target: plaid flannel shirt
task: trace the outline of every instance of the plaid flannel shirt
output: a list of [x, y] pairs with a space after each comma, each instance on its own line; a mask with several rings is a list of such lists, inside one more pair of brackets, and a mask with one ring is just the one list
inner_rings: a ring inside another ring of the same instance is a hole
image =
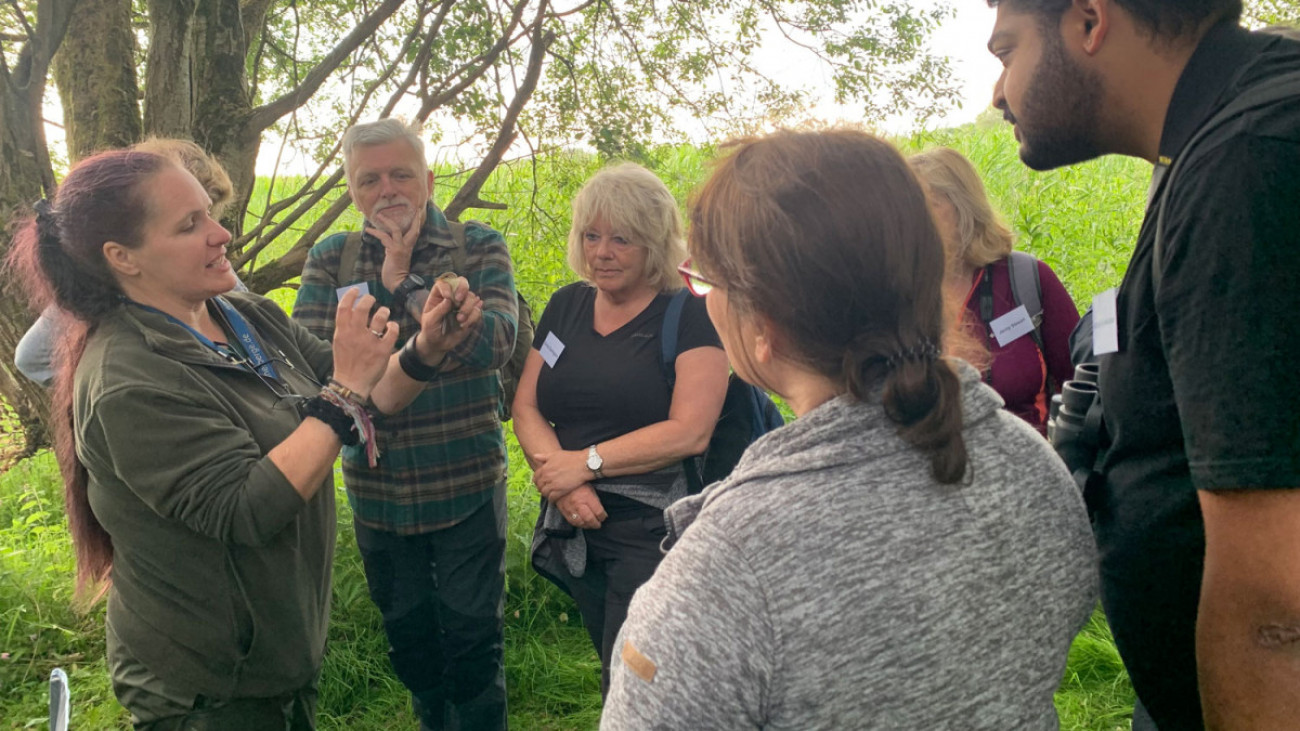
[[[493, 489], [506, 480], [506, 449], [499, 411], [501, 393], [497, 369], [507, 362], [514, 348], [518, 303], [507, 245], [499, 233], [481, 224], [467, 224], [464, 278], [483, 301], [483, 321], [448, 357], [461, 361], [461, 367], [437, 376], [405, 410], [375, 419], [381, 457], [377, 469], [369, 468], [361, 446], [343, 448], [343, 471], [349, 499], [357, 519], [366, 526], [405, 535], [423, 533], [457, 524], [491, 499]], [[393, 306], [393, 296], [382, 284], [383, 247], [377, 239], [364, 235], [351, 282], [336, 281], [347, 233], [339, 233], [318, 242], [308, 254], [292, 316], [319, 337], [332, 339], [338, 287], [364, 281], [380, 305]], [[453, 268], [450, 249], [456, 245], [441, 211], [429, 203], [424, 224], [412, 256], [411, 271], [429, 280]], [[395, 316], [403, 343], [418, 331], [417, 313], [402, 311]]]

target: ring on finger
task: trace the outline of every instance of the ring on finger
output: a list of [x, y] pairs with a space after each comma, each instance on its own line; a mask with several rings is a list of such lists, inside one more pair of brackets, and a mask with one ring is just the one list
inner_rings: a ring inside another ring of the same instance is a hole
[[383, 338], [386, 334], [386, 332], [381, 330], [370, 330], [371, 334], [378, 338]]

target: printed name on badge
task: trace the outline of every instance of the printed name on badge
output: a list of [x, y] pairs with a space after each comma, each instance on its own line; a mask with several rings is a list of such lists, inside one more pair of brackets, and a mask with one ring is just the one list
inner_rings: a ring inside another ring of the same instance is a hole
[[368, 282], [359, 282], [357, 283], [337, 288], [336, 293], [337, 300], [341, 302], [345, 294], [352, 289], [359, 289], [358, 299], [369, 294], [368, 286]]
[[1116, 289], [1112, 288], [1097, 295], [1093, 298], [1092, 326], [1093, 330], [1093, 351], [1095, 355], [1118, 352], [1119, 348], [1118, 339]]
[[546, 364], [553, 368], [566, 346], [559, 339], [554, 332], [549, 332], [540, 349], [540, 352]]
[[1025, 306], [1021, 305], [1016, 308], [992, 321], [990, 327], [1000, 347], [1005, 347], [1010, 343], [1034, 330], [1034, 324]]

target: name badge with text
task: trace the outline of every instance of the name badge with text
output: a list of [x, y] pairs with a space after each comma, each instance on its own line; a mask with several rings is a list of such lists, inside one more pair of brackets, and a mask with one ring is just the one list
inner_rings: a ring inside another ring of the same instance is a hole
[[1033, 321], [1024, 305], [1020, 305], [1011, 311], [993, 320], [989, 325], [1000, 348], [1035, 330]]
[[546, 364], [553, 368], [565, 348], [565, 346], [553, 332], [549, 332], [540, 349], [540, 352]]

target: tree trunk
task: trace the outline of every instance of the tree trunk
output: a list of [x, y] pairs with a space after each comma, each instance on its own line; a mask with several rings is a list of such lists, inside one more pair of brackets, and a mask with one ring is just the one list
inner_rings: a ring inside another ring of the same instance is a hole
[[[53, 193], [55, 183], [46, 145], [42, 115], [42, 103], [51, 56], [63, 40], [75, 0], [43, 0], [37, 4], [38, 27], [25, 44], [13, 68], [0, 65], [0, 231], [10, 231], [14, 216], [42, 197]], [[12, 409], [24, 436], [23, 453], [29, 454], [49, 442], [49, 401], [44, 390], [19, 375], [12, 364], [17, 341], [35, 319], [18, 286], [11, 282], [0, 290], [0, 397]], [[11, 240], [6, 236], [0, 239], [0, 257], [7, 256]]]
[[[234, 199], [229, 207], [230, 211], [243, 211], [254, 186], [256, 159], [260, 145], [260, 130], [249, 130], [247, 124], [252, 112], [252, 103], [246, 75], [246, 56], [248, 49], [239, 0], [199, 0], [194, 23], [194, 71], [192, 79], [195, 96], [193, 136], [195, 141], [220, 160], [230, 176], [234, 190]], [[232, 220], [222, 222], [234, 226], [232, 233], [237, 237], [242, 231], [241, 221]]]
[[139, 141], [141, 134], [138, 83], [135, 69], [136, 44], [131, 22], [131, 0], [82, 0], [55, 59], [54, 76], [62, 104], [70, 160], [74, 162], [97, 151], [125, 147]]
[[[44, 195], [43, 175], [33, 150], [44, 149], [44, 138], [33, 129], [31, 105], [28, 98], [29, 88], [23, 88], [7, 78], [0, 93], [0, 230], [8, 230], [14, 216]], [[18, 287], [11, 282], [0, 291], [0, 398], [12, 408], [24, 437], [22, 452], [28, 454], [49, 443], [49, 402], [44, 390], [21, 376], [12, 365], [17, 342], [35, 319]], [[0, 256], [7, 256], [10, 242], [6, 236], [0, 249]], [[13, 427], [7, 426], [2, 430], [8, 434]]]
[[194, 99], [192, 77], [194, 63], [192, 31], [196, 6], [195, 0], [149, 0], [150, 34], [144, 104], [144, 129], [149, 135], [190, 139], [193, 133], [193, 119]]

